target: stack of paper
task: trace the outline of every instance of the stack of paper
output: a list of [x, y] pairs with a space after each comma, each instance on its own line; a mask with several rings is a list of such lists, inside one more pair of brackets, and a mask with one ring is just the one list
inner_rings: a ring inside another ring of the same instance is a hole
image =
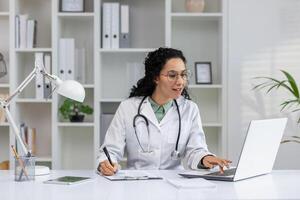
[[216, 186], [215, 184], [211, 182], [201, 178], [195, 178], [191, 179], [183, 178], [179, 177], [181, 178], [170, 178], [166, 179], [167, 182], [174, 186], [178, 188], [215, 188]]

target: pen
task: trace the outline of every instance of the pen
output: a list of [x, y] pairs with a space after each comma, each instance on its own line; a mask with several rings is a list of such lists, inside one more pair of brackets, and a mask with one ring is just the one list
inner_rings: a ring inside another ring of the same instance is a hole
[[103, 150], [105, 154], [108, 159], [109, 163], [113, 166], [114, 166], [111, 160], [110, 156], [106, 147], [104, 147]]

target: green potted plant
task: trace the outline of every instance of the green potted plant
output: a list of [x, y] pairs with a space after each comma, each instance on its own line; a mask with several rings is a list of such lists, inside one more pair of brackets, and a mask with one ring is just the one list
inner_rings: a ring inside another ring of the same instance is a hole
[[68, 119], [72, 122], [83, 122], [85, 114], [89, 115], [92, 114], [93, 114], [93, 108], [87, 105], [83, 105], [85, 104], [69, 99], [66, 99], [61, 106], [60, 105], [59, 111], [64, 119]]
[[[300, 110], [300, 99], [299, 90], [296, 82], [293, 76], [287, 72], [283, 70], [280, 71], [285, 75], [285, 79], [281, 80], [276, 79], [271, 77], [255, 77], [255, 79], [261, 79], [265, 80], [265, 81], [255, 86], [253, 89], [267, 89], [266, 93], [268, 93], [273, 90], [276, 89], [282, 88], [288, 91], [291, 95], [291, 97], [286, 99], [285, 101], [280, 104], [281, 108], [281, 112], [282, 111], [288, 108], [293, 112], [299, 112]], [[300, 143], [300, 137], [298, 136], [292, 136], [292, 139], [284, 140], [283, 139], [282, 143], [291, 142], [295, 142]], [[299, 116], [297, 123], [300, 125], [300, 118]]]

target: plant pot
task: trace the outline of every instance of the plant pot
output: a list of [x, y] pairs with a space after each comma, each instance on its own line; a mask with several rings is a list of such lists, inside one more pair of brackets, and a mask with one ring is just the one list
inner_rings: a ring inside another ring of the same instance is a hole
[[73, 115], [71, 116], [70, 117], [70, 121], [73, 122], [83, 122], [84, 118], [84, 115]]
[[185, 0], [185, 7], [187, 12], [203, 12], [205, 4], [205, 1], [203, 0]]

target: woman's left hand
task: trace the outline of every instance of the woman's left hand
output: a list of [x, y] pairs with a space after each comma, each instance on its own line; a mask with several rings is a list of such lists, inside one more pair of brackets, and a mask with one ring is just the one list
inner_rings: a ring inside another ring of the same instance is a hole
[[232, 161], [225, 159], [220, 158], [210, 155], [205, 157], [204, 158], [202, 162], [204, 166], [211, 169], [212, 168], [216, 165], [218, 165], [220, 169], [220, 172], [223, 173], [224, 173], [224, 167], [227, 166], [225, 167], [229, 168], [229, 163], [232, 163]]

